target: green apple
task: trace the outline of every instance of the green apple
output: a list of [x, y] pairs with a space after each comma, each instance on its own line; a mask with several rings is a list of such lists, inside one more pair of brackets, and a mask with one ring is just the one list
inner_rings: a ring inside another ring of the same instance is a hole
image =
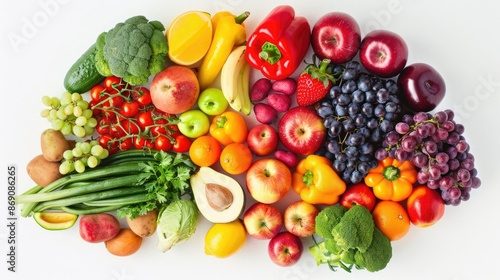
[[196, 138], [208, 133], [209, 129], [210, 123], [208, 116], [201, 110], [194, 109], [185, 112], [180, 115], [179, 118], [178, 128], [181, 133], [186, 136], [190, 138]]
[[197, 102], [199, 109], [203, 111], [206, 115], [218, 115], [224, 112], [228, 108], [229, 104], [223, 94], [222, 90], [218, 88], [207, 88], [201, 92]]

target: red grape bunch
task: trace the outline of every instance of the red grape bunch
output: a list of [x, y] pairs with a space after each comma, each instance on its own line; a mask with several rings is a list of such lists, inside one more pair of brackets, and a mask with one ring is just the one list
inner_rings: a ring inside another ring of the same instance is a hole
[[430, 188], [439, 190], [444, 201], [449, 205], [459, 205], [461, 201], [469, 200], [471, 189], [480, 187], [481, 182], [477, 175], [477, 171], [474, 165], [474, 157], [464, 136], [464, 125], [454, 122], [454, 112], [448, 109], [434, 114], [423, 112], [412, 114], [405, 114], [395, 126], [394, 130], [390, 132], [384, 137], [383, 146], [376, 151], [376, 158], [381, 160], [388, 156], [400, 161], [411, 160], [418, 170], [418, 183], [425, 184]]

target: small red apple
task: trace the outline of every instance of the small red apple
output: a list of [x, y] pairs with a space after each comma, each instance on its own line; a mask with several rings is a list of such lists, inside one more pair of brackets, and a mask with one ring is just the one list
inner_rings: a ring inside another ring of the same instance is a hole
[[330, 59], [333, 64], [343, 64], [354, 58], [358, 52], [361, 41], [361, 33], [359, 25], [353, 17], [346, 13], [340, 12], [329, 12], [318, 19], [312, 29], [311, 38], [311, 45], [314, 52], [318, 57], [320, 59]]
[[423, 185], [415, 187], [413, 191], [410, 195], [407, 200], [407, 210], [410, 220], [415, 226], [422, 227], [428, 227], [434, 224], [441, 219], [444, 214], [445, 208], [445, 204], [439, 192], [436, 190], [431, 189]]
[[291, 187], [292, 175], [289, 167], [279, 160], [272, 158], [263, 158], [252, 163], [252, 164], [246, 172], [246, 183], [249, 193], [256, 201], [269, 204], [276, 202], [285, 196]]
[[268, 245], [268, 253], [271, 260], [276, 264], [280, 266], [289, 266], [293, 265], [298, 262], [302, 254], [303, 250], [303, 245], [301, 239], [288, 231], [284, 231], [279, 233], [274, 237], [270, 241]]
[[255, 155], [260, 156], [265, 156], [269, 155], [275, 151], [278, 145], [279, 139], [277, 131], [271, 126], [267, 124], [259, 124], [251, 128], [247, 136], [247, 144], [249, 148]]
[[309, 107], [297, 106], [284, 113], [279, 122], [278, 131], [279, 138], [282, 144], [289, 150], [298, 155], [305, 155], [314, 153], [322, 146], [326, 137], [326, 128], [324, 127], [322, 118], [318, 115], [314, 109]]
[[374, 30], [365, 35], [361, 43], [359, 54], [360, 61], [364, 68], [375, 75], [385, 78], [393, 77], [400, 73], [406, 65], [408, 58], [408, 47], [402, 37], [395, 33], [387, 30]]
[[315, 233], [315, 219], [319, 212], [319, 211], [314, 205], [304, 201], [300, 200], [291, 204], [285, 209], [284, 216], [284, 224], [286, 229], [291, 233], [299, 237], [309, 237]]
[[179, 114], [187, 111], [196, 104], [200, 91], [199, 83], [196, 75], [193, 70], [187, 67], [178, 65], [173, 65], [166, 68], [161, 72], [155, 75], [151, 83], [150, 92], [153, 105], [160, 111], [170, 114]]
[[277, 235], [280, 232], [283, 225], [283, 219], [281, 214], [279, 210], [275, 207], [271, 205], [263, 203], [257, 202], [245, 211], [243, 218], [243, 222], [248, 234], [254, 238], [262, 240], [270, 239]]
[[362, 183], [358, 183], [348, 187], [344, 193], [340, 196], [339, 204], [343, 206], [349, 210], [353, 205], [360, 205], [365, 206], [371, 213], [376, 203], [376, 198], [371, 188], [366, 185], [367, 184]]

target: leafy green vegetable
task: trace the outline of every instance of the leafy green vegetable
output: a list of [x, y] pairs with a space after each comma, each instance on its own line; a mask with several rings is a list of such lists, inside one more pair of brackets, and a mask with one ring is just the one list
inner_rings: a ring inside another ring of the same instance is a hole
[[167, 204], [181, 199], [181, 197], [187, 195], [192, 198], [192, 190], [189, 184], [190, 175], [198, 168], [193, 164], [188, 155], [180, 153], [171, 153], [159, 152], [154, 155], [155, 161], [148, 161], [140, 164], [144, 173], [150, 175], [144, 178], [144, 186], [147, 192], [148, 201], [141, 203], [132, 205], [122, 208], [117, 211], [117, 217], [123, 217], [128, 216], [132, 218], [145, 214], [149, 211], [160, 208], [162, 204]]
[[164, 207], [159, 213], [157, 229], [157, 233], [159, 238], [158, 249], [163, 252], [170, 250], [173, 246], [182, 241], [190, 238], [195, 231], [198, 223], [198, 217], [199, 215], [197, 207], [194, 201], [181, 199], [173, 202]]
[[318, 243], [313, 236], [315, 244], [308, 249], [318, 264], [327, 264], [333, 270], [340, 267], [349, 272], [354, 267], [372, 272], [378, 271], [386, 267], [392, 256], [392, 247], [389, 239], [375, 227], [371, 213], [364, 206], [356, 205], [348, 210], [338, 204], [324, 208], [317, 216], [316, 223], [316, 233], [324, 239]]
[[123, 78], [124, 81], [134, 86], [147, 83], [150, 76], [161, 72], [166, 66], [167, 61], [168, 47], [165, 35], [162, 33], [165, 29], [162, 23], [158, 21], [149, 21], [145, 16], [135, 16], [115, 25], [112, 29], [99, 35], [96, 41], [96, 67], [100, 74], [104, 76], [110, 76], [112, 75]]

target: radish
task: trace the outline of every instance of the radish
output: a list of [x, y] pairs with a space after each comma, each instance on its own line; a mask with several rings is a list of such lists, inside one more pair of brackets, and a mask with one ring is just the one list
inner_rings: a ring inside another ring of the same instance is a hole
[[299, 161], [297, 155], [290, 151], [282, 149], [277, 149], [274, 154], [274, 157], [279, 160], [283, 162], [286, 165], [291, 168], [295, 168]]
[[278, 92], [282, 93], [289, 96], [295, 93], [297, 87], [297, 83], [295, 79], [289, 77], [284, 79], [275, 81], [272, 85], [272, 90]]
[[261, 78], [254, 83], [250, 91], [250, 98], [252, 103], [255, 103], [264, 100], [268, 95], [271, 90], [272, 86], [271, 82], [269, 79], [265, 78]]
[[254, 111], [256, 118], [258, 122], [268, 124], [273, 122], [277, 117], [277, 112], [274, 108], [267, 104], [263, 103], [259, 103], [254, 106]]
[[269, 94], [266, 100], [267, 104], [269, 105], [278, 112], [285, 112], [289, 109], [291, 105], [291, 101], [292, 101], [290, 97], [284, 94], [278, 93], [273, 93]]

